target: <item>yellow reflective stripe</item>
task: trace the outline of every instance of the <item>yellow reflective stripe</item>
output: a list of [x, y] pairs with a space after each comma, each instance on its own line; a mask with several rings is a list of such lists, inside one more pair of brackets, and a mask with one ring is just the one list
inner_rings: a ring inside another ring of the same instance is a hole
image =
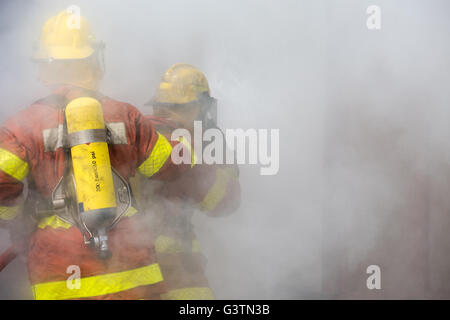
[[193, 287], [191, 288], [186, 288], [170, 290], [166, 293], [161, 295], [161, 299], [166, 300], [215, 300], [214, 295], [211, 289], [207, 287]]
[[20, 181], [28, 175], [29, 169], [28, 163], [6, 149], [0, 148], [0, 169], [9, 175]]
[[82, 278], [80, 280], [80, 289], [69, 289], [66, 281], [60, 281], [37, 284], [33, 286], [33, 290], [36, 300], [55, 300], [72, 299], [92, 297], [110, 294], [132, 289], [140, 286], [151, 285], [163, 281], [163, 277], [158, 264], [156, 263], [147, 266], [131, 270], [120, 272]]
[[179, 142], [183, 144], [183, 145], [187, 147], [191, 155], [191, 168], [194, 167], [197, 162], [197, 158], [194, 151], [193, 150], [191, 145], [182, 135], [179, 139]]
[[7, 221], [12, 220], [18, 216], [19, 212], [20, 206], [10, 206], [12, 207], [4, 206], [0, 206], [0, 220], [5, 220]]
[[158, 138], [156, 143], [149, 157], [138, 167], [138, 171], [146, 177], [150, 177], [159, 171], [166, 161], [170, 156], [172, 151], [172, 146], [165, 137], [158, 132]]
[[[157, 253], [174, 254], [185, 252], [185, 250], [181, 241], [167, 236], [161, 235], [159, 235], [155, 241], [155, 249]], [[192, 252], [200, 252], [200, 248], [199, 243], [197, 239], [192, 240]]]
[[192, 252], [200, 252], [200, 247], [199, 243], [197, 239], [194, 239], [192, 242]]
[[73, 226], [70, 223], [66, 222], [61, 219], [56, 215], [53, 215], [42, 219], [41, 220], [38, 225], [38, 228], [43, 229], [46, 227], [50, 227], [55, 229], [57, 228], [61, 228], [68, 229]]
[[216, 180], [214, 184], [211, 188], [208, 193], [203, 200], [201, 204], [201, 210], [211, 211], [221, 202], [224, 197], [226, 192], [226, 188], [230, 179], [232, 178], [237, 179], [237, 174], [235, 169], [229, 168], [223, 169], [219, 167], [216, 171]]
[[[64, 221], [56, 215], [53, 215], [42, 219], [41, 220], [38, 225], [38, 228], [44, 229], [47, 226], [55, 229], [58, 228], [62, 228], [67, 229], [73, 226], [69, 223]], [[130, 217], [137, 213], [137, 211], [134, 207], [130, 206], [130, 208], [125, 212], [124, 216], [129, 217]], [[0, 213], [0, 219], [1, 217], [1, 211]]]
[[137, 213], [137, 211], [134, 207], [130, 206], [126, 212], [124, 214], [125, 217], [130, 217]]

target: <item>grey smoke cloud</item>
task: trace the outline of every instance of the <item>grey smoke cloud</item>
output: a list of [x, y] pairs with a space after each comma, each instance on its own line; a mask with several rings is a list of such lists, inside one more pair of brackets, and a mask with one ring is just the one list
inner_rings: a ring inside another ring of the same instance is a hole
[[[449, 126], [449, 23], [446, 14], [450, 5], [445, 1], [311, 1], [208, 1], [204, 0], [151, 2], [146, 1], [64, 1], [2, 1], [0, 5], [0, 89], [2, 121], [47, 93], [38, 82], [35, 67], [29, 60], [32, 48], [46, 19], [72, 4], [79, 5], [98, 38], [106, 42], [106, 73], [100, 91], [116, 99], [130, 102], [145, 112], [151, 112], [142, 105], [152, 96], [164, 70], [176, 62], [192, 63], [206, 74], [214, 97], [219, 100], [219, 125], [225, 128], [280, 129], [280, 169], [276, 176], [260, 176], [258, 166], [241, 166], [242, 206], [233, 216], [215, 219], [196, 214], [194, 220], [201, 247], [208, 258], [207, 274], [218, 299], [391, 298], [449, 297], [448, 274], [450, 259], [446, 258], [450, 241], [445, 228], [450, 225], [448, 192]], [[0, 274], [0, 298], [27, 298], [25, 266], [18, 260]], [[381, 266], [383, 290], [374, 292], [366, 288], [366, 267], [372, 264]], [[381, 8], [382, 28], [378, 32], [366, 29], [366, 7], [374, 4]], [[6, 234], [0, 232], [0, 250], [9, 246]]]

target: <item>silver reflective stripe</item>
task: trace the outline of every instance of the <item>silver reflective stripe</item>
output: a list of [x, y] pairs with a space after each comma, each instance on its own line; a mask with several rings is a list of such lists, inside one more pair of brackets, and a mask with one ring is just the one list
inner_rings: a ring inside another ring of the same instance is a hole
[[43, 130], [44, 151], [47, 152], [56, 151], [56, 149], [62, 147], [63, 145], [63, 125], [59, 124], [58, 128], [52, 128]]
[[[43, 130], [44, 152], [53, 152], [57, 149], [63, 147], [63, 127], [61, 123], [57, 128], [52, 128]], [[110, 144], [128, 144], [126, 133], [126, 128], [124, 122], [114, 122], [105, 124], [110, 134]]]
[[106, 123], [106, 126], [111, 135], [110, 137], [111, 139], [111, 143], [114, 144], [128, 144], [128, 140], [127, 140], [125, 124], [122, 122], [113, 122], [111, 123]]

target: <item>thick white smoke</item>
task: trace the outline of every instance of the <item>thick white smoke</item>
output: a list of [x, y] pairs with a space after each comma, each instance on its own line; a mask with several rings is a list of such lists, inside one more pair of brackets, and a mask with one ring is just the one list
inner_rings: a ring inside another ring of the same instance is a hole
[[[322, 0], [242, 1], [173, 0], [156, 2], [144, 1], [12, 1], [0, 3], [1, 84], [0, 91], [2, 121], [47, 93], [37, 81], [35, 66], [29, 60], [33, 42], [38, 40], [42, 24], [51, 16], [73, 4], [80, 6], [98, 38], [106, 42], [106, 74], [100, 90], [105, 94], [133, 104], [145, 112], [151, 112], [142, 105], [152, 96], [164, 70], [178, 61], [193, 64], [205, 73], [209, 81], [212, 95], [219, 100], [219, 125], [224, 128], [280, 129], [280, 170], [276, 176], [259, 176], [259, 166], [241, 166], [242, 206], [234, 215], [216, 220], [196, 214], [194, 221], [201, 246], [209, 260], [207, 271], [211, 285], [218, 298], [253, 299], [342, 298], [387, 298], [448, 297], [450, 289], [444, 284], [450, 264], [445, 251], [450, 245], [445, 226], [449, 226], [448, 169], [450, 136], [448, 118], [449, 48], [447, 40], [449, 25], [445, 15], [448, 4], [444, 1], [326, 1]], [[23, 263], [17, 260], [0, 274], [0, 298], [28, 298]], [[380, 265], [382, 274], [382, 291], [368, 290], [366, 286], [366, 267], [372, 264]], [[381, 8], [382, 28], [378, 31], [368, 31], [366, 8], [374, 4]], [[0, 250], [9, 246], [6, 236], [1, 232]]]

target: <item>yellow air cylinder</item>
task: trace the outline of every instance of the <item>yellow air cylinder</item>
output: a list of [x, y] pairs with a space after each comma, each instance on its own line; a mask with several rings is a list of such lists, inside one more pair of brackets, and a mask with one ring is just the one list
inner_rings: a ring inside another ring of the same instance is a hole
[[[80, 212], [116, 207], [116, 201], [112, 173], [106, 137], [105, 127], [101, 105], [97, 100], [89, 97], [82, 97], [74, 100], [69, 103], [66, 108], [66, 114], [67, 128], [71, 145], [71, 154], [78, 201]], [[102, 132], [104, 132], [104, 141], [90, 142], [82, 143], [86, 141], [101, 140]], [[71, 137], [77, 137], [72, 140]]]
[[109, 257], [106, 232], [113, 222], [116, 215], [116, 199], [111, 166], [106, 138], [106, 132], [101, 104], [95, 99], [88, 97], [82, 97], [71, 101], [66, 107], [65, 114], [72, 164], [78, 208], [80, 219], [88, 230], [93, 236], [87, 243], [99, 248], [101, 257]]

